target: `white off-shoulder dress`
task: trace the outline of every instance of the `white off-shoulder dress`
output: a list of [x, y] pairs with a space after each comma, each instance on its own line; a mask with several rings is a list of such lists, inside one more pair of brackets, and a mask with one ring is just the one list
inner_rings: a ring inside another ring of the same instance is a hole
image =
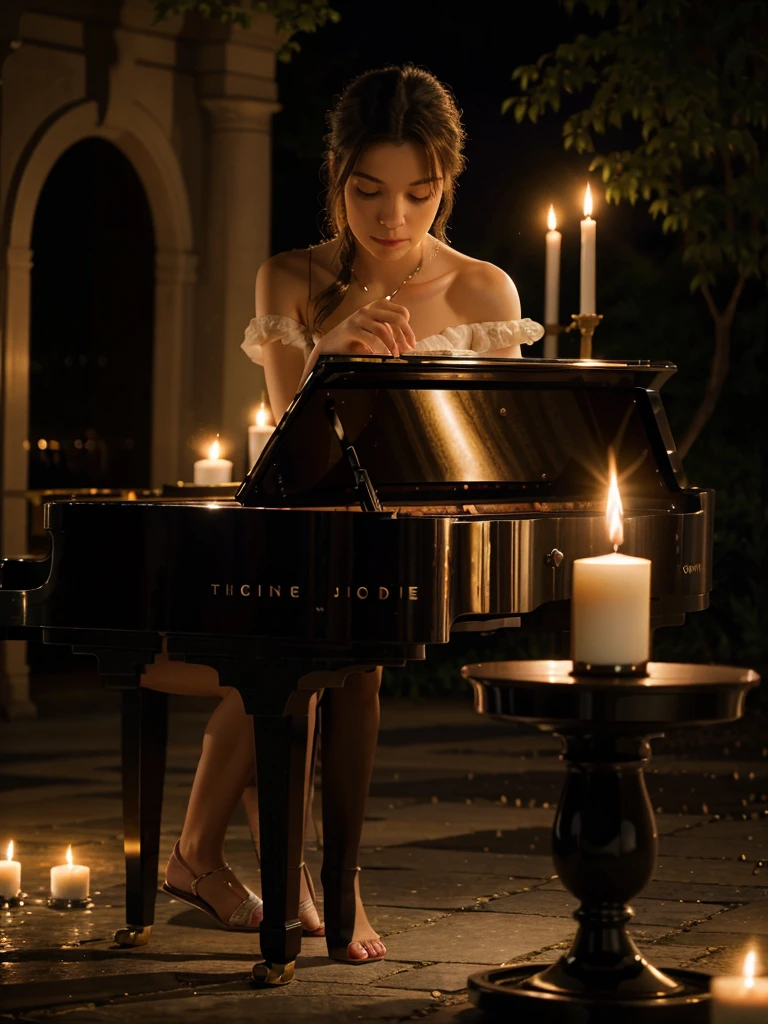
[[[481, 354], [490, 350], [524, 344], [533, 344], [544, 335], [544, 326], [530, 319], [496, 321], [457, 325], [417, 341], [414, 350], [403, 355], [415, 355], [434, 353], [459, 356], [471, 353]], [[265, 345], [278, 342], [284, 345], [297, 347], [303, 350], [306, 359], [320, 339], [320, 335], [313, 335], [307, 326], [290, 317], [279, 315], [265, 315], [252, 319], [248, 325], [241, 347], [250, 358], [259, 365], [263, 365], [262, 352]]]

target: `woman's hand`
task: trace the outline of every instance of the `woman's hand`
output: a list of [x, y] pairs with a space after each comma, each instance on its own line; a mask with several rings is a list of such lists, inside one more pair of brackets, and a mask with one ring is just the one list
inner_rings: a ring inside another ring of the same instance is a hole
[[409, 323], [409, 312], [406, 307], [382, 298], [373, 301], [357, 310], [322, 337], [315, 347], [316, 354], [390, 354], [398, 358], [402, 352], [413, 351], [416, 341], [414, 333]]

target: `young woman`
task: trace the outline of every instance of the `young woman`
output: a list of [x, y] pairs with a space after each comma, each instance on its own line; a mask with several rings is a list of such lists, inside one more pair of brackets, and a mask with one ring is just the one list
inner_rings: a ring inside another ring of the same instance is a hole
[[[502, 269], [452, 250], [445, 236], [456, 181], [463, 167], [463, 133], [458, 112], [449, 91], [425, 70], [406, 65], [368, 72], [349, 84], [330, 114], [327, 141], [327, 210], [330, 237], [313, 248], [280, 253], [261, 266], [256, 280], [256, 317], [250, 322], [242, 348], [264, 368], [272, 411], [279, 420], [323, 353], [380, 354], [397, 357], [436, 351], [513, 358], [543, 334], [542, 326], [521, 318], [516, 286]], [[378, 732], [380, 670], [349, 677], [343, 689], [326, 691], [323, 697], [323, 889], [329, 955], [353, 964], [380, 960], [387, 950], [368, 921], [360, 898], [358, 852]], [[228, 927], [255, 928], [261, 916], [260, 901], [233, 876], [223, 859], [225, 829], [241, 795], [256, 830], [252, 726], [236, 691], [226, 691], [208, 726], [183, 830], [168, 866], [166, 889], [202, 908]], [[151, 667], [146, 685], [160, 685], [190, 692], [177, 664], [164, 663]], [[305, 870], [300, 913], [309, 934], [322, 934], [309, 877]], [[188, 665], [184, 676], [195, 675], [201, 690], [220, 693], [214, 670]]]

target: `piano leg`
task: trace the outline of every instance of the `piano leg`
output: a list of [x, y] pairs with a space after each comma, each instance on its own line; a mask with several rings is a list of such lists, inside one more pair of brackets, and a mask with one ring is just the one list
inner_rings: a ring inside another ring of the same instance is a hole
[[123, 691], [122, 716], [122, 755], [124, 842], [126, 869], [126, 925], [115, 933], [114, 940], [119, 946], [138, 946], [148, 943], [154, 917], [157, 887], [161, 814], [167, 738], [167, 694], [137, 686]]
[[[260, 929], [261, 952], [264, 962], [255, 965], [252, 974], [254, 981], [263, 986], [285, 985], [293, 979], [296, 959], [300, 951], [302, 926], [297, 916], [303, 855], [303, 837], [308, 720], [307, 710], [301, 713], [286, 713], [283, 717], [253, 714], [256, 751], [261, 853], [261, 873], [264, 914]], [[301, 704], [307, 704], [311, 693], [304, 692]]]

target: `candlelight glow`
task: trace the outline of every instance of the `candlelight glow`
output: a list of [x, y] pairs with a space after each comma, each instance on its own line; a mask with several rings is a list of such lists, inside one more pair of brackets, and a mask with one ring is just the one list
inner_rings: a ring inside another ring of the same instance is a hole
[[591, 217], [593, 209], [593, 205], [590, 185], [587, 183], [584, 202], [584, 214], [585, 218]]
[[14, 843], [12, 839], [8, 844], [7, 851], [7, 860], [12, 862], [14, 851]]
[[71, 844], [68, 848], [66, 855], [66, 862], [71, 868], [73, 864], [73, 857]]
[[547, 222], [548, 229], [552, 231], [556, 230], [557, 224], [556, 217], [553, 205], [550, 205]]
[[220, 444], [218, 438], [210, 445], [208, 456], [209, 460], [218, 460], [220, 457]]
[[263, 402], [262, 402], [256, 412], [255, 417], [255, 425], [258, 427], [263, 427], [267, 425], [268, 414]]
[[754, 950], [751, 950], [746, 956], [744, 964], [743, 975], [744, 987], [749, 989], [754, 987], [754, 980], [756, 964], [756, 954]]
[[609, 539], [616, 551], [623, 542], [623, 511], [615, 467], [612, 463], [610, 471], [610, 478], [608, 494], [606, 505], [606, 517]]

